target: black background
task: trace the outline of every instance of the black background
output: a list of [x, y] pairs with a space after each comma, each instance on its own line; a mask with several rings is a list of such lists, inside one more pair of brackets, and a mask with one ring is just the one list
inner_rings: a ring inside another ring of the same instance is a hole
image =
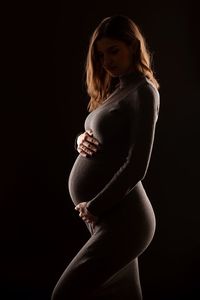
[[138, 1], [121, 1], [121, 5], [113, 1], [71, 3], [72, 7], [65, 1], [45, 4], [41, 2], [4, 4], [1, 9], [1, 100], [0, 134], [1, 144], [0, 217], [1, 223], [0, 240], [1, 258], [0, 299], [43, 300], [50, 299], [50, 295], [56, 282], [66, 266], [89, 236], [86, 228], [75, 212], [67, 189], [67, 181], [69, 173], [77, 154], [74, 148], [74, 139], [77, 133], [83, 130], [83, 123], [87, 113], [88, 98], [85, 91], [83, 76], [85, 59], [90, 35], [102, 18], [118, 13], [128, 15], [140, 26], [154, 55], [154, 66], [160, 85], [161, 105], [152, 158], [144, 184], [155, 211], [157, 222], [157, 230], [152, 244], [140, 258], [140, 275], [145, 300], [157, 300], [200, 299], [199, 253], [200, 249], [199, 228], [200, 224], [199, 211], [199, 145], [198, 140], [200, 135], [199, 58], [199, 18], [197, 6], [191, 1], [168, 1], [159, 3]]

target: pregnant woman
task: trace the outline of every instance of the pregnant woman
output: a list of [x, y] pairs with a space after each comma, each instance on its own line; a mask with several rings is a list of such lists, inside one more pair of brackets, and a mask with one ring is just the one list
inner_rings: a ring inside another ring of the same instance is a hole
[[69, 178], [69, 191], [76, 210], [90, 230], [91, 236], [67, 267], [55, 287], [52, 296], [52, 300], [69, 300], [73, 299], [84, 300], [142, 300], [142, 291], [139, 275], [138, 258], [151, 243], [155, 230], [155, 216], [150, 202], [141, 182], [145, 177], [151, 156], [159, 107], [158, 83], [154, 75], [150, 62], [150, 55], [143, 37], [138, 27], [129, 17], [121, 15], [115, 15], [103, 19], [95, 30], [91, 38], [88, 51], [86, 67], [86, 76], [87, 90], [90, 97], [89, 112], [84, 125], [86, 131], [77, 138], [77, 149], [79, 154], [72, 168]]

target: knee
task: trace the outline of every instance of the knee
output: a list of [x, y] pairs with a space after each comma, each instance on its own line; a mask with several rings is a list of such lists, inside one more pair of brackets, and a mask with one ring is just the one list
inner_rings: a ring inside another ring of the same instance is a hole
[[70, 284], [69, 286], [66, 281], [65, 284], [57, 284], [54, 289], [51, 296], [51, 300], [64, 300], [73, 299], [74, 297], [75, 292], [76, 294], [76, 289], [72, 288]]
[[55, 287], [53, 291], [51, 296], [51, 300], [63, 300], [66, 298], [64, 297], [63, 296], [63, 295], [61, 291], [58, 287]]
[[51, 296], [51, 300], [59, 300], [60, 298], [59, 299], [59, 295], [56, 290], [57, 289], [54, 289]]

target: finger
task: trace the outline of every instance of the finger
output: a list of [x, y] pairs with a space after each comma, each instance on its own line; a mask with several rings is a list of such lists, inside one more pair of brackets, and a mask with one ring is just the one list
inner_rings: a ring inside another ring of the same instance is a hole
[[81, 153], [82, 152], [86, 154], [87, 155], [91, 155], [94, 153], [84, 145], [82, 144], [84, 143], [81, 143], [78, 148], [78, 151], [79, 149]]
[[95, 221], [93, 217], [89, 216], [87, 213], [83, 212], [82, 213], [82, 218], [86, 218], [84, 219], [87, 220], [90, 222], [94, 222]]
[[91, 223], [91, 220], [85, 216], [80, 217], [82, 218], [82, 220], [88, 223]]
[[97, 150], [97, 146], [89, 142], [84, 140], [81, 144], [81, 147], [83, 145], [90, 151], [96, 152]]
[[77, 150], [81, 156], [86, 157], [87, 157], [87, 153], [86, 153], [79, 148], [77, 148]]
[[78, 211], [83, 213], [83, 209], [81, 203], [79, 204], [75, 207], [76, 211], [77, 209]]
[[78, 152], [83, 156], [87, 156], [89, 154], [90, 155], [88, 152], [90, 151], [91, 153], [91, 151], [87, 149], [84, 145], [80, 144], [78, 148], [77, 149]]
[[91, 219], [87, 219], [87, 223], [92, 223], [90, 224], [95, 225], [94, 221]]
[[92, 222], [90, 219], [83, 214], [80, 216], [82, 219], [82, 220], [89, 223], [90, 222]]
[[91, 220], [87, 219], [83, 221], [87, 222], [85, 223], [92, 223]]
[[91, 137], [93, 135], [93, 131], [91, 129], [87, 129], [89, 130], [86, 130], [86, 134], [87, 132]]
[[88, 135], [85, 135], [85, 139], [84, 137], [83, 141], [88, 141], [89, 143], [94, 145], [97, 146], [100, 144], [98, 140], [95, 138]]

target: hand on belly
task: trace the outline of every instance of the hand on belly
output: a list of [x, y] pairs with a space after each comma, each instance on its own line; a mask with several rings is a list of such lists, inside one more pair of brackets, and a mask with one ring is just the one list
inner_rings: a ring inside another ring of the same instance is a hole
[[90, 213], [87, 208], [87, 206], [86, 208], [87, 202], [82, 202], [78, 204], [75, 208], [75, 210], [79, 211], [79, 215], [85, 222], [89, 223], [93, 223], [95, 224], [97, 220], [97, 217]]

